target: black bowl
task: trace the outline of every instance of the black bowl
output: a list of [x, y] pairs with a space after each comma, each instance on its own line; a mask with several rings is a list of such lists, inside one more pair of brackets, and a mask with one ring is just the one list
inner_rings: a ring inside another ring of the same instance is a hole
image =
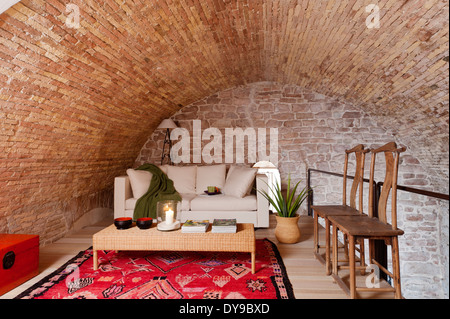
[[132, 218], [126, 217], [122, 217], [120, 218], [116, 218], [114, 221], [114, 225], [115, 225], [117, 229], [127, 229], [131, 226], [132, 222]]
[[153, 222], [153, 219], [148, 217], [143, 217], [145, 218], [140, 218], [136, 220], [136, 224], [138, 228], [143, 229], [149, 229], [151, 226]]

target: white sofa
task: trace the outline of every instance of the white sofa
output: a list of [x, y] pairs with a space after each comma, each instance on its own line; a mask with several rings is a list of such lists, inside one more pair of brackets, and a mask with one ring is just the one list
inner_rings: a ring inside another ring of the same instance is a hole
[[[174, 183], [175, 187], [182, 198], [180, 221], [184, 222], [189, 219], [198, 220], [209, 220], [229, 218], [236, 218], [238, 223], [253, 223], [255, 227], [269, 228], [269, 203], [261, 194], [253, 189], [268, 191], [267, 176], [263, 174], [257, 174], [255, 169], [233, 166], [226, 172], [225, 164], [220, 165], [200, 166], [173, 166], [165, 165], [160, 167]], [[114, 217], [133, 217], [134, 209], [137, 199], [143, 195], [148, 188], [152, 176], [150, 172], [128, 169], [126, 176], [115, 177], [114, 190]], [[204, 193], [208, 186], [218, 186], [223, 194], [213, 195], [208, 195]]]

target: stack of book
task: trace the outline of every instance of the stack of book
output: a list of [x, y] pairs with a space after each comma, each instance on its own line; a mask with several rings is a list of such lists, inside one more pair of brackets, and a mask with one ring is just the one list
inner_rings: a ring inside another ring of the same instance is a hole
[[188, 220], [181, 226], [182, 233], [205, 233], [209, 225], [209, 220]]
[[214, 221], [212, 225], [212, 230], [210, 230], [214, 233], [236, 233], [236, 219], [214, 219]]

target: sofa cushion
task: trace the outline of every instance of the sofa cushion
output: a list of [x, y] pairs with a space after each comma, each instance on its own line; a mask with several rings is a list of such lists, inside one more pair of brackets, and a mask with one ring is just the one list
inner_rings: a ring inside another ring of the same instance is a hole
[[242, 198], [246, 195], [249, 189], [253, 184], [257, 171], [257, 169], [242, 167], [234, 167], [232, 171], [228, 175], [224, 186], [221, 192], [226, 195]]
[[171, 165], [165, 164], [164, 165], [160, 165], [158, 166], [161, 170], [163, 172], [167, 175], [168, 171], [168, 167]]
[[191, 202], [197, 195], [198, 194], [187, 193], [189, 194], [183, 193], [180, 194], [180, 195], [182, 198], [181, 206], [181, 210], [186, 211], [190, 210], [190, 206]]
[[170, 165], [168, 168], [168, 172], [167, 174], [169, 178], [174, 182], [174, 186], [178, 193], [196, 193], [196, 189], [195, 185], [196, 179], [197, 166], [174, 166]]
[[[198, 195], [196, 194], [189, 194], [183, 193], [179, 195], [182, 197], [181, 206], [181, 210], [186, 211], [190, 210], [190, 206], [191, 200], [195, 198]], [[125, 209], [128, 210], [134, 210], [138, 198], [130, 198], [125, 201]]]
[[129, 177], [132, 190], [134, 199], [135, 198], [139, 198], [141, 197], [148, 191], [153, 174], [147, 171], [142, 170], [128, 169], [127, 170], [127, 174]]
[[197, 194], [202, 194], [206, 191], [208, 186], [215, 186], [222, 189], [225, 183], [226, 169], [226, 164], [219, 164], [221, 165], [199, 166], [197, 167], [196, 186]]
[[[231, 165], [228, 171], [226, 179], [227, 181], [232, 174], [235, 168], [239, 167], [244, 168], [241, 166]], [[246, 195], [250, 195], [252, 191], [254, 184], [255, 183], [251, 183], [249, 186], [248, 191], [247, 189]], [[250, 167], [249, 169], [251, 169]]]
[[136, 201], [137, 203], [138, 198], [130, 198], [125, 201], [125, 209], [128, 210], [134, 210], [134, 209], [136, 205]]
[[212, 215], [216, 211], [250, 211], [257, 210], [257, 200], [255, 195], [246, 196], [242, 198], [238, 198], [233, 196], [228, 196], [223, 194], [217, 195], [209, 195], [199, 195], [192, 199], [190, 203], [190, 207], [191, 211], [211, 211]]

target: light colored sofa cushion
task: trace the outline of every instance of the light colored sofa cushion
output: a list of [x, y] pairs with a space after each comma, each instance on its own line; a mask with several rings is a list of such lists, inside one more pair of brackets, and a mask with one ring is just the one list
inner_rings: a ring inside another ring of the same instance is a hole
[[[180, 195], [182, 198], [181, 205], [181, 209], [184, 210], [190, 210], [190, 204], [192, 200], [193, 199], [198, 195], [196, 194], [180, 194]], [[125, 201], [125, 209], [130, 210], [134, 210], [137, 202], [138, 198], [130, 198], [126, 200]]]
[[197, 169], [196, 188], [197, 194], [204, 194], [204, 191], [206, 191], [208, 186], [215, 186], [222, 190], [225, 183], [226, 169], [226, 164], [220, 164], [218, 165], [202, 166], [198, 166]]
[[253, 184], [257, 171], [257, 169], [242, 167], [234, 167], [227, 177], [225, 184], [221, 192], [226, 195], [242, 198], [246, 195], [249, 189]]
[[129, 177], [133, 195], [134, 198], [139, 198], [141, 197], [148, 191], [153, 174], [147, 171], [131, 169], [127, 169], [127, 174]]
[[167, 175], [168, 173], [168, 167], [171, 165], [165, 164], [163, 165], [158, 165], [158, 166], [161, 170], [163, 172]]
[[[240, 167], [242, 168], [242, 166], [231, 165], [228, 171], [226, 179], [227, 181], [231, 175], [232, 175], [235, 168]], [[253, 183], [251, 183], [246, 193], [246, 195], [250, 195], [253, 187]]]
[[239, 198], [232, 196], [222, 194], [218, 195], [208, 195], [199, 195], [192, 199], [190, 203], [190, 207], [192, 211], [211, 211], [212, 214], [215, 210], [228, 211], [248, 211], [257, 210], [257, 201], [255, 195], [249, 195], [242, 198]]
[[181, 206], [181, 210], [186, 211], [190, 210], [191, 205], [191, 201], [198, 195], [196, 194], [191, 194], [181, 193], [180, 196], [182, 197]]
[[197, 166], [171, 166], [171, 164], [168, 168], [168, 174], [169, 179], [173, 180], [174, 186], [178, 193], [183, 193], [196, 194], [196, 182]]
[[134, 209], [136, 205], [136, 201], [137, 203], [138, 198], [136, 198], [132, 197], [134, 198], [130, 198], [126, 200], [125, 201], [125, 209], [128, 210], [134, 210]]

